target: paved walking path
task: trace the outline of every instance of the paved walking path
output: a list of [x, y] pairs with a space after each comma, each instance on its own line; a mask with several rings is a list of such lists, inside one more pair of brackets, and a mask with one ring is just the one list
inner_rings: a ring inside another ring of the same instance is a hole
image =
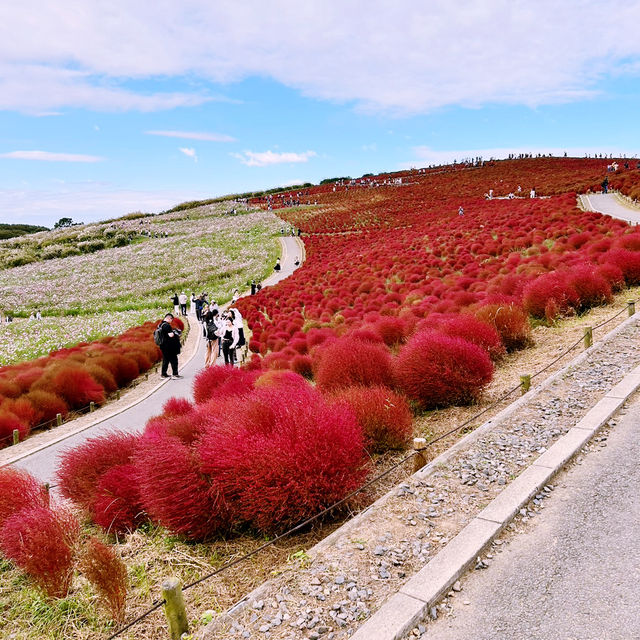
[[[90, 427], [73, 434], [59, 442], [54, 442], [23, 457], [14, 463], [18, 467], [25, 469], [44, 482], [55, 483], [54, 477], [60, 454], [67, 449], [77, 446], [89, 438], [97, 436], [109, 431], [119, 431], [134, 432], [141, 431], [149, 418], [160, 413], [164, 402], [170, 397], [190, 397], [194, 377], [203, 368], [206, 351], [206, 343], [202, 336], [201, 325], [191, 316], [191, 329], [197, 338], [196, 352], [191, 360], [184, 365], [180, 362], [180, 373], [184, 378], [177, 380], [167, 380], [139, 402], [121, 412], [106, 419], [98, 421]], [[270, 276], [262, 282], [263, 286], [271, 286], [292, 274], [296, 267], [295, 258], [304, 259], [304, 245], [297, 237], [282, 237], [281, 271]], [[123, 405], [128, 403], [126, 394], [120, 401]], [[28, 446], [29, 440], [17, 446]], [[160, 384], [159, 374], [154, 374]], [[48, 433], [55, 436], [55, 429]]]
[[628, 205], [615, 194], [591, 194], [581, 196], [584, 202], [594, 211], [610, 215], [628, 222], [636, 224], [640, 223], [640, 209], [635, 208], [630, 204]]
[[586, 455], [581, 465], [575, 466], [555, 481], [556, 488], [525, 534], [514, 537], [494, 559], [488, 570], [471, 572], [462, 584], [463, 590], [455, 596], [452, 614], [428, 625], [424, 638], [442, 640], [466, 640], [470, 638], [485, 640], [627, 640], [640, 637], [640, 602], [637, 585], [640, 578], [640, 538], [637, 533], [640, 520], [640, 436], [640, 397], [629, 405], [627, 415], [611, 430], [605, 448]]

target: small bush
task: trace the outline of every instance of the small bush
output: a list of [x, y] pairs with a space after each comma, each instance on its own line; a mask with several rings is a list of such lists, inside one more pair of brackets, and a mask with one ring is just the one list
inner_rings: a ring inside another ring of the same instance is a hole
[[400, 350], [395, 365], [395, 373], [396, 381], [400, 389], [421, 408], [428, 409], [456, 404], [467, 404], [477, 399], [486, 385], [492, 380], [493, 366], [487, 352], [476, 345], [460, 338], [448, 336], [433, 330], [424, 330], [415, 334], [407, 344]]
[[625, 281], [628, 286], [634, 286], [640, 284], [640, 252], [632, 251], [625, 249], [615, 249], [604, 254], [604, 260], [615, 265], [622, 271]]
[[131, 460], [139, 439], [139, 434], [130, 434], [118, 432], [112, 432], [105, 435], [89, 439], [81, 445], [65, 452], [61, 455], [57, 471], [58, 485], [63, 496], [71, 500], [77, 505], [90, 512], [94, 503], [100, 478], [106, 471], [118, 465], [128, 464]]
[[331, 404], [310, 387], [305, 392], [298, 389], [260, 389], [243, 401], [231, 423], [205, 431], [198, 448], [203, 472], [216, 481], [231, 508], [234, 518], [264, 532], [278, 531], [298, 523], [340, 499], [359, 486], [366, 476], [367, 471], [363, 455], [364, 447], [362, 432], [350, 410], [343, 405]]
[[45, 486], [33, 476], [26, 471], [12, 467], [0, 468], [0, 530], [7, 519], [24, 508], [37, 507], [49, 507], [49, 494]]
[[63, 417], [68, 413], [69, 408], [66, 402], [56, 394], [48, 391], [40, 390], [32, 390], [23, 397], [29, 401], [38, 413], [38, 423], [47, 422], [56, 418], [59, 412]]
[[335, 396], [336, 401], [346, 403], [354, 413], [359, 424], [363, 431], [368, 449], [373, 452], [381, 453], [389, 449], [400, 449], [405, 447], [413, 432], [412, 417], [411, 411], [405, 398], [386, 387], [378, 386], [374, 387], [348, 387], [337, 392]]
[[506, 349], [502, 342], [500, 335], [494, 326], [470, 314], [463, 313], [445, 317], [436, 324], [435, 328], [442, 333], [455, 337], [461, 338], [479, 346], [485, 350], [493, 361], [500, 360], [506, 353]]
[[572, 268], [570, 275], [568, 277], [569, 285], [576, 291], [579, 301], [579, 309], [584, 310], [596, 306], [611, 302], [612, 298], [612, 287], [604, 276], [598, 273], [595, 268], [590, 265], [579, 265]]
[[315, 373], [316, 382], [323, 390], [335, 390], [342, 387], [361, 385], [365, 386], [378, 385], [388, 385], [392, 379], [390, 354], [384, 346], [345, 337], [318, 347], [313, 356], [319, 356], [318, 364]]
[[92, 520], [109, 533], [122, 534], [135, 530], [142, 523], [146, 520], [141, 501], [138, 486], [137, 470], [133, 464], [121, 464], [110, 468], [99, 477], [91, 510]]
[[55, 512], [44, 506], [28, 507], [9, 517], [0, 530], [0, 548], [6, 557], [31, 577], [47, 596], [57, 598], [66, 597], [71, 585], [74, 560], [74, 546], [79, 538], [80, 528], [74, 516], [67, 510], [59, 509]]
[[292, 358], [290, 366], [293, 371], [307, 378], [312, 378], [312, 360], [310, 356], [306, 355], [297, 355]]
[[80, 558], [79, 565], [80, 570], [96, 589], [101, 599], [109, 611], [114, 621], [120, 623], [124, 620], [128, 587], [127, 571], [126, 567], [113, 548], [94, 537], [87, 540]]
[[170, 531], [191, 540], [205, 540], [229, 527], [228, 512], [223, 494], [218, 487], [217, 479], [205, 477], [191, 448], [177, 438], [159, 431], [145, 432], [138, 448], [134, 462], [138, 470], [140, 494], [143, 506], [150, 518]]
[[476, 316], [480, 319], [495, 327], [498, 332], [505, 347], [509, 352], [529, 346], [532, 342], [531, 335], [531, 327], [527, 313], [519, 306], [513, 303], [503, 303], [501, 304], [490, 304], [483, 306], [476, 312]]
[[78, 367], [63, 366], [54, 376], [50, 388], [61, 395], [66, 402], [72, 407], [77, 408], [88, 406], [91, 401], [101, 405], [105, 399], [104, 390], [102, 386], [96, 382], [84, 368]]
[[14, 429], [18, 431], [20, 441], [23, 440], [28, 436], [30, 430], [28, 425], [23, 422], [15, 415], [3, 409], [0, 409], [0, 448], [12, 445]]
[[579, 296], [573, 287], [567, 274], [555, 271], [539, 276], [525, 287], [523, 295], [523, 305], [525, 310], [536, 318], [545, 318], [550, 321], [559, 315], [564, 314], [571, 310], [579, 307]]
[[193, 385], [193, 393], [195, 401], [198, 405], [204, 403], [215, 397], [219, 397], [231, 395], [240, 395], [249, 392], [256, 377], [255, 373], [242, 370], [229, 365], [227, 366], [211, 366], [204, 369], [196, 375]]

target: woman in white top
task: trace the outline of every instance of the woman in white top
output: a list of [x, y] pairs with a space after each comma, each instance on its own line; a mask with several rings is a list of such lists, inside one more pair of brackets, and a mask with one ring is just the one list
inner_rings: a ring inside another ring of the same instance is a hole
[[194, 294], [194, 293], [191, 294], [190, 305], [190, 313], [191, 315], [195, 315], [195, 304], [196, 298]]
[[233, 323], [234, 327], [238, 330], [239, 336], [238, 346], [241, 347], [246, 344], [245, 336], [244, 335], [243, 320], [242, 316], [238, 310], [234, 307], [229, 309], [229, 311], [232, 315]]

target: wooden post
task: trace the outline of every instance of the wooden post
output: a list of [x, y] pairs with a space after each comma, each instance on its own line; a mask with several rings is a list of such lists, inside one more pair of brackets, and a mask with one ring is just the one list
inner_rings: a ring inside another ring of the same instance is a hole
[[591, 347], [593, 344], [593, 331], [592, 327], [588, 326], [589, 327], [585, 327], [584, 334], [584, 345], [585, 349]]
[[116, 399], [119, 400], [121, 396], [119, 388], [116, 392]]
[[418, 471], [426, 465], [426, 457], [423, 453], [427, 446], [427, 442], [425, 438], [413, 438], [413, 447], [416, 452], [414, 456], [414, 467], [413, 471], [414, 473]]
[[14, 429], [13, 432], [13, 445], [15, 445], [19, 443], [19, 431], [18, 429]]
[[635, 301], [633, 300], [629, 300], [627, 301], [628, 309], [628, 313], [629, 317], [633, 316], [635, 313]]
[[58, 426], [62, 425], [62, 417], [61, 413], [57, 413], [56, 415], [56, 419], [57, 425]]
[[529, 374], [525, 374], [520, 376], [521, 388], [522, 386], [521, 394], [523, 395], [528, 391], [530, 390], [531, 386], [531, 375]]
[[95, 410], [95, 402], [93, 401], [91, 401], [89, 407], [90, 408], [90, 412], [94, 412]]
[[188, 633], [188, 625], [184, 600], [179, 580], [175, 578], [169, 578], [162, 583], [162, 596], [165, 602], [164, 608], [169, 627], [169, 632], [171, 640], [180, 640], [183, 633]]

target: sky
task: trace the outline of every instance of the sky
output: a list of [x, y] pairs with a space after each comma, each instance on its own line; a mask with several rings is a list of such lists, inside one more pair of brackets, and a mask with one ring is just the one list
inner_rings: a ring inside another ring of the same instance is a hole
[[63, 216], [87, 223], [136, 211], [157, 212], [184, 201], [336, 177], [425, 166], [476, 156], [499, 157], [522, 152], [578, 155], [601, 153], [640, 155], [640, 0], [535, 0], [432, 0], [428, 2], [375, 0], [171, 0], [23, 0], [0, 3], [0, 221], [50, 225]]

